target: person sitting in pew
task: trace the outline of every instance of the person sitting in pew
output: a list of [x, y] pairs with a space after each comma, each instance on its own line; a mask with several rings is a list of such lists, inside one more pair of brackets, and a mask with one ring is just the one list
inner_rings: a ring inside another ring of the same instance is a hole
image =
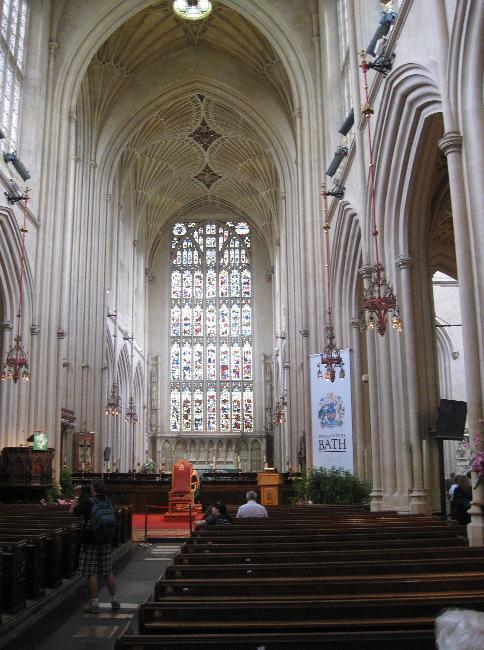
[[225, 504], [219, 501], [217, 501], [215, 505], [210, 507], [207, 512], [204, 516], [202, 520], [196, 522], [195, 526], [198, 528], [208, 525], [213, 525], [217, 526], [229, 524], [233, 524], [233, 520], [228, 513]]
[[472, 610], [456, 609], [449, 609], [444, 611], [437, 617], [435, 622], [436, 642], [438, 650], [481, 650], [484, 646], [484, 613]]
[[253, 491], [248, 491], [246, 494], [247, 503], [240, 506], [237, 513], [236, 518], [267, 518], [268, 514], [266, 508], [260, 504], [257, 503], [257, 493]]

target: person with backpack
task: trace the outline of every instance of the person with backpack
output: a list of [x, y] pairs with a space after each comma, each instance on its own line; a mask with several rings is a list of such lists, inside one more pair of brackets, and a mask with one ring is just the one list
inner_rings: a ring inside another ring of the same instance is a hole
[[87, 577], [87, 583], [90, 600], [84, 611], [93, 614], [97, 614], [101, 612], [98, 600], [98, 576], [104, 576], [111, 599], [111, 610], [120, 610], [120, 603], [116, 596], [116, 589], [112, 566], [112, 544], [116, 541], [117, 529], [117, 524], [111, 501], [106, 497], [104, 480], [93, 480], [90, 489], [90, 497], [79, 501], [73, 509], [74, 516], [84, 516], [84, 524], [81, 534], [81, 545], [79, 557], [79, 570], [81, 574]]

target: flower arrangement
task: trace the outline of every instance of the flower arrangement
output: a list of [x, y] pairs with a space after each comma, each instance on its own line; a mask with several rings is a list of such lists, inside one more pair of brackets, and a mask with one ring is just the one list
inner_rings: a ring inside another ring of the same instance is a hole
[[479, 449], [481, 444], [481, 433], [476, 433], [474, 437], [474, 446], [471, 445], [471, 443], [467, 443], [466, 446], [470, 451], [471, 456], [470, 461], [470, 471], [477, 474], [477, 481], [474, 490], [478, 487], [481, 481], [484, 480], [484, 450]]
[[142, 468], [142, 472], [145, 473], [152, 473], [156, 472], [157, 466], [154, 460], [150, 458], [147, 458], [145, 462], [143, 463]]

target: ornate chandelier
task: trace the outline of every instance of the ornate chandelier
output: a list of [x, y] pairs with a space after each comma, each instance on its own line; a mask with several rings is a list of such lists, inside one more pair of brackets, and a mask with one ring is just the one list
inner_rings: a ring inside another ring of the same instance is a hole
[[125, 337], [125, 340], [130, 340], [131, 344], [131, 352], [130, 357], [131, 361], [130, 374], [130, 380], [131, 394], [129, 398], [128, 405], [128, 409], [125, 414], [124, 422], [135, 425], [138, 421], [138, 416], [136, 411], [135, 400], [133, 394], [133, 388], [134, 384], [133, 379], [134, 353], [134, 336], [132, 333], [131, 337]]
[[363, 309], [368, 312], [368, 328], [372, 330], [376, 329], [381, 336], [385, 335], [387, 328], [387, 314], [392, 315], [392, 327], [398, 332], [403, 332], [403, 322], [399, 315], [399, 306], [392, 286], [386, 277], [385, 270], [379, 256], [378, 239], [378, 230], [376, 225], [375, 202], [375, 168], [373, 156], [373, 150], [370, 121], [370, 117], [374, 112], [369, 103], [367, 75], [369, 67], [364, 49], [361, 53], [361, 67], [363, 76], [365, 95], [365, 104], [361, 113], [366, 116], [370, 162], [369, 166], [370, 196], [370, 202], [372, 233], [374, 244], [374, 254], [375, 264], [371, 268], [371, 273], [368, 285], [364, 290]]
[[324, 378], [328, 381], [334, 382], [336, 377], [336, 369], [339, 368], [339, 378], [343, 380], [345, 376], [344, 363], [339, 350], [336, 347], [333, 325], [328, 325], [325, 329], [327, 342], [323, 352], [320, 356], [320, 361], [318, 365], [317, 379], [323, 379], [323, 374], [321, 368], [323, 365], [325, 368]]
[[323, 200], [323, 240], [325, 272], [326, 304], [327, 324], [325, 328], [326, 336], [326, 344], [323, 352], [320, 356], [320, 361], [318, 364], [317, 379], [323, 379], [323, 374], [322, 367], [325, 367], [324, 378], [330, 382], [334, 382], [336, 377], [336, 369], [340, 368], [339, 379], [345, 379], [344, 363], [340, 353], [336, 346], [332, 313], [332, 287], [330, 275], [331, 271], [330, 266], [329, 235], [330, 225], [328, 220], [327, 199], [328, 193], [323, 183], [321, 195]]
[[113, 318], [114, 325], [113, 336], [113, 346], [112, 369], [112, 382], [111, 391], [105, 409], [105, 413], [106, 415], [115, 417], [121, 414], [121, 399], [118, 385], [115, 379], [116, 371], [117, 341], [118, 330], [117, 325], [117, 311], [115, 308], [112, 313], [108, 311], [108, 318]]
[[134, 424], [138, 422], [138, 416], [136, 410], [135, 401], [133, 396], [130, 396], [128, 404], [128, 410], [125, 415], [125, 422], [132, 424]]
[[368, 319], [368, 328], [374, 331], [376, 322], [376, 329], [382, 337], [386, 332], [386, 315], [389, 313], [393, 314], [392, 321], [392, 327], [398, 332], [403, 332], [403, 322], [399, 316], [399, 307], [391, 283], [386, 279], [383, 265], [379, 262], [372, 268], [370, 281], [367, 288], [364, 291], [363, 307], [370, 315]]
[[120, 414], [121, 408], [121, 398], [119, 394], [119, 390], [117, 382], [113, 382], [111, 389], [110, 395], [107, 402], [105, 409], [105, 414], [116, 417]]
[[14, 339], [14, 343], [7, 352], [4, 369], [0, 375], [0, 381], [11, 380], [16, 384], [21, 377], [25, 383], [30, 381], [30, 376], [28, 358], [23, 346], [22, 339], [23, 297], [23, 286], [25, 274], [25, 237], [28, 231], [26, 226], [27, 222], [28, 202], [30, 198], [28, 194], [30, 189], [26, 188], [23, 195], [17, 200], [22, 201], [22, 206], [24, 217], [23, 225], [20, 229], [21, 236], [20, 251], [20, 267], [19, 290], [19, 306], [17, 314], [17, 332]]

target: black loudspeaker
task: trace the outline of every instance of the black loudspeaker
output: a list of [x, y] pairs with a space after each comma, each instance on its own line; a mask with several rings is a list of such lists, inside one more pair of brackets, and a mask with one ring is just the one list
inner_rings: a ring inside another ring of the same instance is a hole
[[104, 461], [107, 462], [110, 460], [111, 447], [106, 447], [104, 450]]
[[467, 411], [467, 403], [463, 401], [441, 399], [438, 411], [437, 427], [434, 436], [439, 439], [446, 440], [463, 440]]

